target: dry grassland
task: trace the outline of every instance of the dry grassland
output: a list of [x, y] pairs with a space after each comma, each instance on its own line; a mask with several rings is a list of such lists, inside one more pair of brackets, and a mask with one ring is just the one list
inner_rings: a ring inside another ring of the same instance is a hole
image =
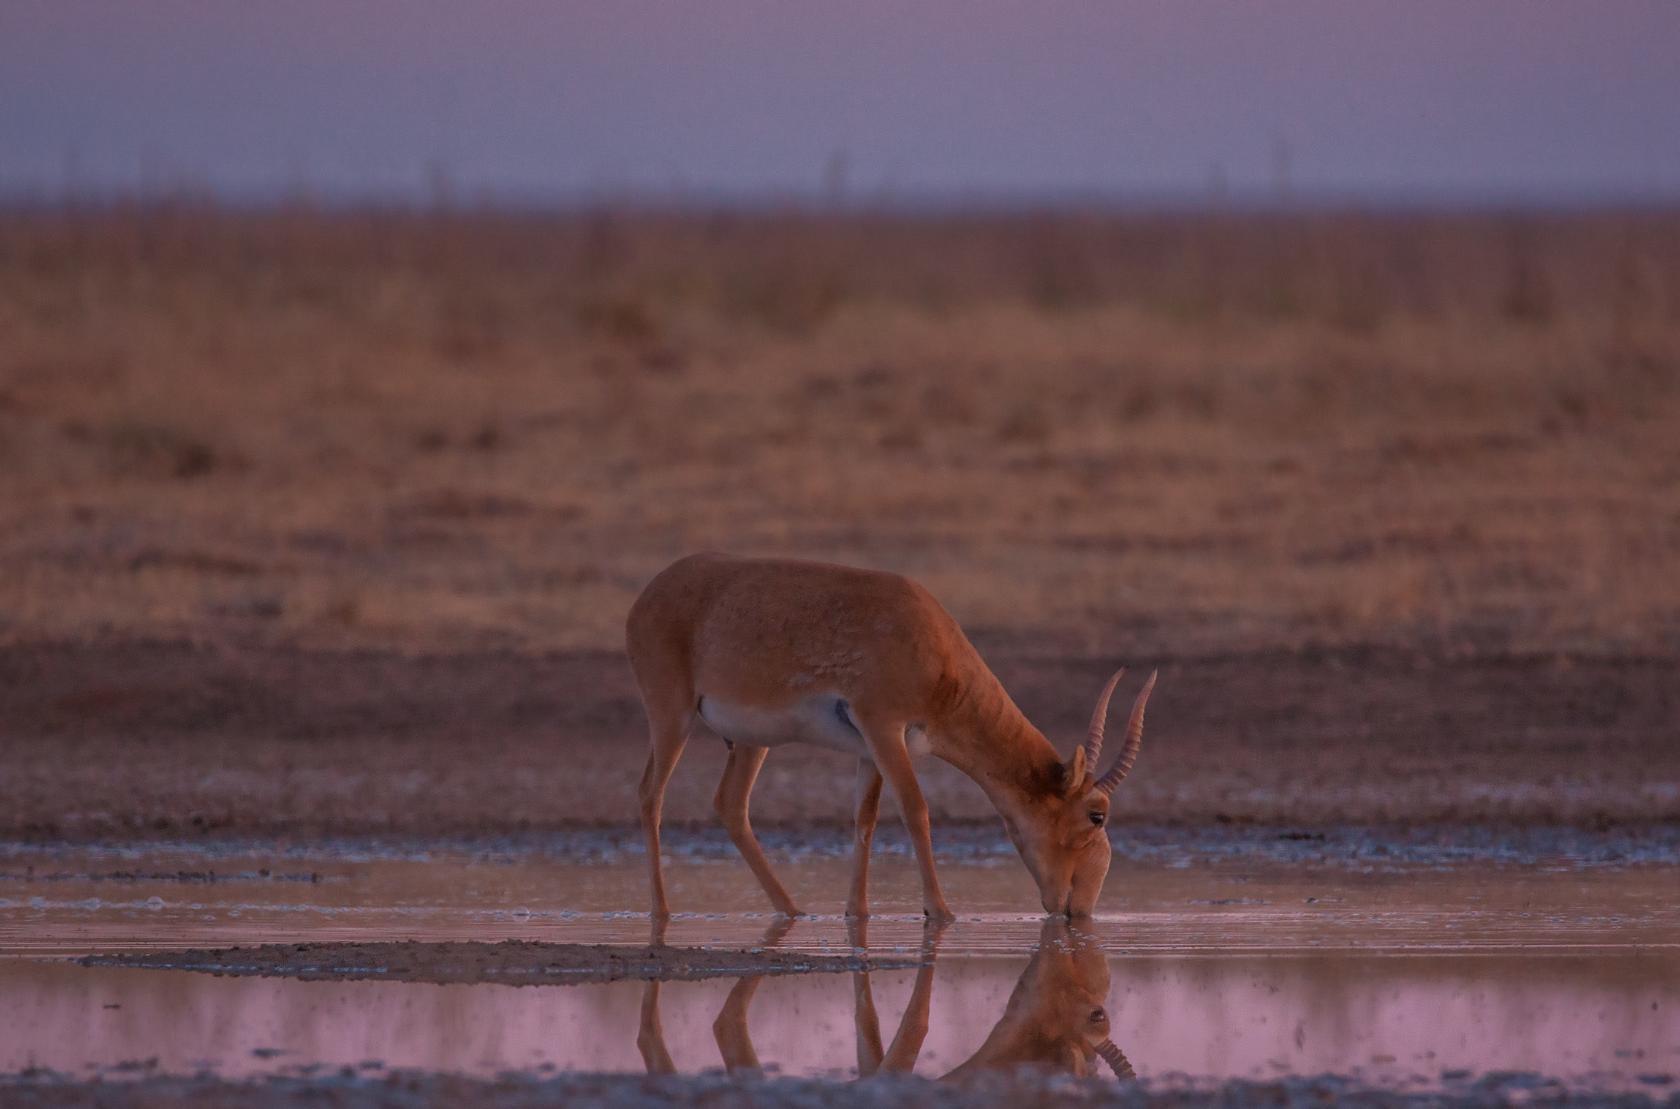
[[992, 653], [1015, 659], [1145, 660], [1373, 648], [1443, 660], [1529, 656], [1673, 661], [1680, 651], [1680, 215], [1670, 212], [1530, 214], [921, 215], [602, 212], [579, 214], [246, 212], [162, 205], [107, 211], [0, 216], [0, 640], [14, 655], [13, 720], [49, 720], [20, 701], [49, 652], [158, 641], [217, 651], [558, 654], [617, 651], [628, 602], [662, 564], [696, 548], [787, 554], [891, 567], [922, 579]]

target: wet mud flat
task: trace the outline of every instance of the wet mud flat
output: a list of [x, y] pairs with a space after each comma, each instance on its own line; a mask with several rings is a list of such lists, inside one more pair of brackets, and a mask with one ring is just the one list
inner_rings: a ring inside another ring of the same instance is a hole
[[509, 985], [564, 984], [634, 980], [682, 981], [721, 976], [827, 973], [909, 965], [905, 959], [869, 958], [866, 953], [840, 956], [777, 951], [590, 944], [563, 944], [508, 940], [493, 944], [462, 942], [420, 943], [413, 941], [390, 943], [285, 944], [211, 950], [158, 951], [83, 957], [79, 965], [204, 971], [219, 975], [284, 977], [305, 981], [383, 980], [440, 984], [500, 983]]
[[[557, 944], [648, 945], [645, 854], [634, 829], [613, 828], [465, 836], [342, 836], [311, 840], [229, 836], [88, 843], [0, 841], [0, 954], [55, 957], [278, 944], [540, 941]], [[1680, 932], [1680, 825], [1613, 827], [1373, 826], [1313, 827], [1133, 825], [1113, 829], [1114, 862], [1094, 929], [1106, 943], [1130, 952], [1257, 949], [1429, 950], [1447, 941], [1459, 947], [1672, 943]], [[661, 941], [677, 947], [734, 950], [758, 949], [773, 918], [761, 892], [725, 835], [714, 826], [673, 826], [665, 839], [674, 917]], [[935, 832], [942, 877], [960, 919], [946, 941], [983, 954], [1020, 954], [1037, 942], [1037, 894], [999, 826], [960, 823]], [[850, 835], [836, 827], [798, 833], [784, 827], [761, 834], [778, 871], [809, 914], [779, 941], [779, 950], [850, 956], [856, 948], [841, 915], [851, 864]], [[876, 841], [870, 949], [902, 956], [921, 949], [920, 896], [913, 858], [901, 829], [884, 825]]]

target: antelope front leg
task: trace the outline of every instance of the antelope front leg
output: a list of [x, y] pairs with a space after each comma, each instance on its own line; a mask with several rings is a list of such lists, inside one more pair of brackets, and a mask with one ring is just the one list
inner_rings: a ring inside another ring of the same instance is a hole
[[930, 923], [943, 924], [955, 919], [941, 891], [936, 874], [929, 814], [905, 741], [904, 723], [884, 724], [864, 720], [859, 722], [880, 774], [890, 783], [899, 802], [905, 824], [910, 834], [919, 867], [923, 890], [924, 913]]
[[858, 764], [856, 782], [856, 817], [853, 876], [846, 908], [847, 918], [861, 919], [868, 916], [867, 882], [872, 841], [878, 820], [883, 777], [873, 762], [861, 758]]

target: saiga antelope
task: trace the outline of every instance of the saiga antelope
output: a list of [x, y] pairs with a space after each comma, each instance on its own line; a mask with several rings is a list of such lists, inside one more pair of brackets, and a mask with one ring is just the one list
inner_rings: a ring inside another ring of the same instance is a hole
[[778, 911], [793, 917], [800, 911], [774, 874], [751, 829], [748, 812], [751, 788], [771, 747], [799, 741], [857, 756], [855, 858], [846, 911], [849, 917], [867, 916], [867, 867], [884, 779], [898, 799], [918, 863], [926, 918], [937, 923], [953, 919], [935, 872], [928, 811], [911, 759], [932, 753], [970, 776], [990, 799], [1036, 883], [1047, 914], [1091, 915], [1109, 866], [1111, 851], [1105, 828], [1111, 794], [1136, 762], [1153, 673], [1136, 700], [1120, 755], [1106, 774], [1096, 775], [1109, 699], [1125, 670], [1118, 671], [1101, 691], [1087, 738], [1066, 761], [1018, 709], [951, 616], [923, 587], [900, 575], [819, 563], [703, 554], [681, 559], [655, 577], [633, 604], [627, 620], [627, 649], [648, 716], [651, 749], [639, 792], [655, 919], [670, 915], [661, 866], [660, 825], [664, 791], [697, 716], [726, 741], [730, 754], [713, 802], [735, 845]]

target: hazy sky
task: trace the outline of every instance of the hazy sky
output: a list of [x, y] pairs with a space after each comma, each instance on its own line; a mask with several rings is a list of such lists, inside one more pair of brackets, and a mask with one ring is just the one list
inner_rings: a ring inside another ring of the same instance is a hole
[[841, 151], [848, 190], [857, 194], [1204, 193], [1221, 178], [1235, 191], [1269, 191], [1286, 175], [1300, 192], [1516, 197], [1680, 196], [1680, 0], [1184, 0], [1088, 2], [702, 0], [490, 3], [419, 0], [135, 0], [0, 0], [0, 189], [127, 186], [183, 181], [244, 193], [304, 185], [322, 192], [422, 193], [432, 164], [461, 190], [555, 197], [613, 190], [816, 191]]

